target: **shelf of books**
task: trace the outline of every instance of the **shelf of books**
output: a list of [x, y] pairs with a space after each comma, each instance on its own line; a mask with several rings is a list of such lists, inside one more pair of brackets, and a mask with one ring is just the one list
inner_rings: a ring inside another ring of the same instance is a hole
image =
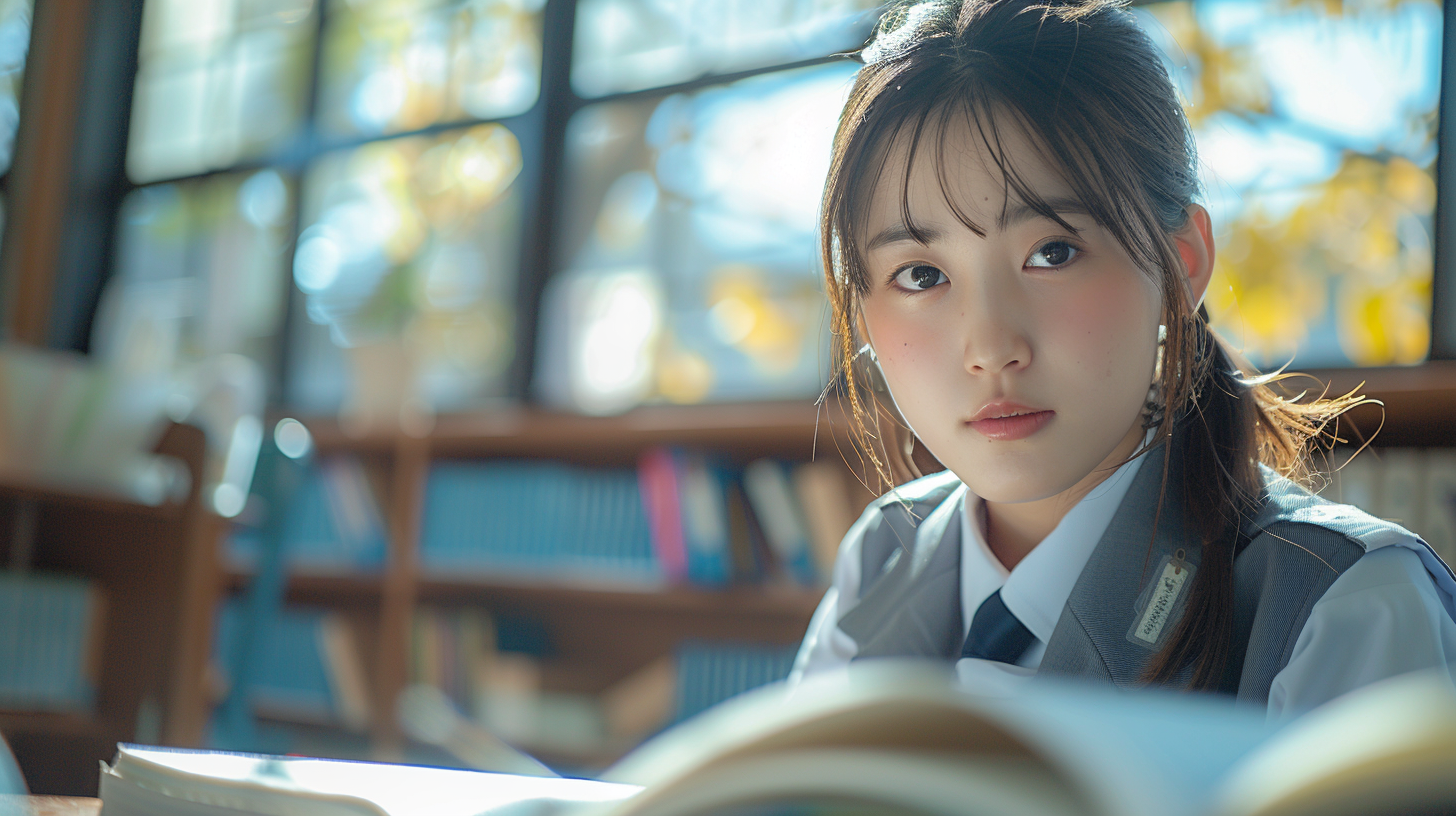
[[[826, 583], [838, 543], [870, 496], [846, 467], [843, 418], [806, 402], [643, 409], [616, 417], [581, 417], [518, 408], [474, 416], [441, 416], [426, 436], [352, 432], [335, 420], [306, 420], [316, 451], [278, 529], [287, 565], [286, 602], [266, 639], [269, 655], [255, 659], [254, 710], [273, 733], [296, 722], [299, 738], [317, 746], [320, 728], [340, 730], [339, 751], [352, 758], [416, 758], [439, 763], [441, 749], [417, 733], [400, 701], [422, 686], [440, 690], [451, 712], [567, 769], [598, 769], [648, 735], [726, 696], [783, 677]], [[225, 547], [224, 599], [215, 640], [220, 687], [229, 683], [226, 663], [267, 526], [245, 513]]]

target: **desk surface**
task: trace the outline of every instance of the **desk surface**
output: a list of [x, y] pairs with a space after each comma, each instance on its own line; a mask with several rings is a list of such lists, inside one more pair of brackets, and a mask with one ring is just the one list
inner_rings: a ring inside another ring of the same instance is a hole
[[101, 800], [92, 798], [74, 797], [6, 795], [0, 794], [0, 816], [98, 816], [101, 808]]

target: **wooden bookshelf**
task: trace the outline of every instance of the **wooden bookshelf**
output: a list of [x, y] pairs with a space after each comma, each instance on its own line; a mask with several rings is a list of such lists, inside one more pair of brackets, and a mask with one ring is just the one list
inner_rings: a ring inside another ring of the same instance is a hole
[[[96, 795], [96, 757], [112, 756], [118, 733], [124, 733], [124, 724], [104, 720], [95, 716], [73, 712], [0, 711], [0, 730], [16, 756], [31, 792], [67, 791], [67, 795]], [[88, 784], [80, 776], [82, 770], [78, 757], [85, 757], [86, 770], [93, 777]]]
[[[692, 615], [725, 613], [738, 616], [797, 621], [810, 615], [822, 596], [821, 589], [783, 586], [734, 586], [718, 589], [677, 586], [651, 587], [630, 587], [585, 583], [515, 580], [484, 576], [477, 578], [419, 578], [417, 596], [419, 603], [454, 604], [482, 601], [520, 607], [555, 607], [584, 612], [602, 611], [657, 615]], [[352, 574], [294, 570], [287, 579], [286, 597], [290, 603], [305, 605], [377, 604], [383, 594], [384, 580], [383, 574]], [[225, 572], [224, 584], [227, 591], [239, 592], [245, 589], [253, 577], [251, 572], [234, 569]]]
[[[288, 576], [286, 590], [287, 603], [314, 606], [364, 606], [377, 607], [383, 592], [384, 574], [319, 572], [292, 570]], [[225, 569], [222, 578], [223, 592], [239, 593], [245, 590], [253, 577], [253, 572], [237, 569]]]
[[[576, 461], [629, 461], [642, 449], [661, 443], [714, 449], [745, 458], [769, 455], [808, 460], [811, 456], [837, 458], [849, 439], [845, 413], [832, 402], [821, 407], [805, 401], [684, 406], [652, 406], [609, 417], [580, 416], [525, 407], [503, 407], [490, 413], [441, 415], [424, 437], [408, 437], [401, 431], [353, 430], [330, 416], [303, 419], [321, 452], [387, 453], [399, 446], [401, 438], [412, 438], [436, 456], [564, 458]], [[1384, 446], [1456, 444], [1456, 361], [1432, 361], [1419, 366], [1360, 369], [1314, 369], [1285, 383], [1286, 390], [1319, 394], [1327, 384], [1330, 396], [1355, 391], [1384, 404], [1358, 408], [1347, 417], [1356, 429]]]
[[504, 605], [529, 608], [556, 608], [565, 613], [622, 613], [646, 615], [693, 616], [722, 614], [775, 622], [806, 623], [823, 594], [821, 589], [783, 586], [732, 586], [720, 589], [679, 586], [656, 588], [628, 588], [586, 584], [515, 581], [490, 578], [425, 578], [420, 581], [419, 599], [423, 603], [445, 604], [484, 599]]
[[836, 455], [835, 442], [845, 442], [843, 413], [835, 408], [797, 402], [644, 407], [617, 416], [591, 417], [520, 407], [506, 407], [483, 414], [445, 414], [436, 418], [433, 429], [422, 437], [409, 437], [401, 431], [355, 430], [333, 418], [304, 418], [320, 452], [385, 453], [395, 451], [405, 438], [414, 441], [436, 457], [512, 457], [557, 458], [586, 463], [630, 463], [639, 452], [654, 445], [669, 444], [710, 449], [743, 459], [770, 456], [807, 460], [815, 453], [816, 423], [821, 456]]
[[176, 504], [145, 504], [137, 498], [100, 490], [92, 491], [60, 481], [38, 478], [29, 474], [12, 471], [0, 470], [0, 494], [12, 499], [42, 502], [48, 505], [130, 517], [168, 520], [174, 518], [178, 512]]
[[558, 691], [597, 692], [641, 666], [670, 653], [677, 644], [694, 639], [788, 645], [801, 641], [823, 589], [769, 586], [737, 586], [718, 590], [681, 586], [658, 589], [612, 589], [588, 586], [463, 579], [425, 579], [419, 583], [419, 604], [480, 606], [496, 613], [521, 614], [541, 623], [555, 652], [557, 664], [547, 677], [549, 686]]
[[[200, 493], [206, 441], [200, 428], [173, 424], [163, 435], [155, 452], [181, 460], [192, 483], [184, 500], [156, 506], [9, 473], [0, 476], [0, 557], [13, 567], [85, 576], [98, 587], [105, 606], [95, 704], [91, 710], [63, 712], [0, 711], [0, 732], [8, 739], [34, 792], [90, 796], [97, 789], [97, 763], [112, 756], [116, 742], [143, 740], [194, 745], [201, 735], [210, 704], [204, 689], [211, 634], [217, 526], [215, 517], [204, 510]], [[23, 536], [21, 527], [29, 527], [33, 535]]]

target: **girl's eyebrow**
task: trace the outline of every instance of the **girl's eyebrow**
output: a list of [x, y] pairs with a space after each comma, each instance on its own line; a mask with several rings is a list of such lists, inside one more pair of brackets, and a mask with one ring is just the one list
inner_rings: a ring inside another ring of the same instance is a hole
[[901, 242], [912, 242], [927, 246], [931, 243], [940, 239], [942, 235], [941, 231], [933, 227], [922, 226], [917, 231], [920, 237], [913, 233], [902, 223], [895, 223], [878, 233], [868, 241], [864, 251], [869, 252], [886, 245]]
[[1046, 209], [1040, 210], [1025, 202], [1021, 202], [1005, 208], [997, 222], [998, 230], [1003, 231], [1010, 227], [1033, 219], [1046, 217], [1044, 211], [1049, 210], [1059, 216], [1074, 215], [1091, 215], [1090, 210], [1079, 199], [1070, 197], [1055, 197], [1041, 200]]

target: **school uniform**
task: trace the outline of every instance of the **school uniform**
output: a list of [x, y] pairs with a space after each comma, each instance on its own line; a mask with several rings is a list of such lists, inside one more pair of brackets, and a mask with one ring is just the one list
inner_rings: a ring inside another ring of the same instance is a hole
[[[791, 673], [791, 681], [872, 657], [921, 657], [953, 660], [962, 686], [978, 693], [1009, 693], [1037, 676], [1072, 676], [1132, 688], [1181, 615], [1201, 553], [1197, 540], [1187, 533], [1177, 496], [1181, 478], [1179, 449], [1175, 439], [1163, 510], [1154, 536], [1153, 524], [1165, 461], [1162, 445], [1125, 464], [1070, 510], [1051, 533], [1011, 571], [1004, 568], [985, 544], [983, 503], [949, 471], [916, 480], [871, 503], [842, 543], [830, 588], [816, 611]], [[1456, 657], [1456, 576], [1417, 535], [1351, 507], [1325, 501], [1261, 466], [1265, 491], [1256, 513], [1242, 525], [1234, 568], [1234, 631], [1232, 657], [1218, 690], [1266, 708], [1273, 718], [1296, 714], [1372, 681], [1419, 669], [1449, 666]], [[979, 643], [1014, 630], [1009, 651], [986, 652]]]

